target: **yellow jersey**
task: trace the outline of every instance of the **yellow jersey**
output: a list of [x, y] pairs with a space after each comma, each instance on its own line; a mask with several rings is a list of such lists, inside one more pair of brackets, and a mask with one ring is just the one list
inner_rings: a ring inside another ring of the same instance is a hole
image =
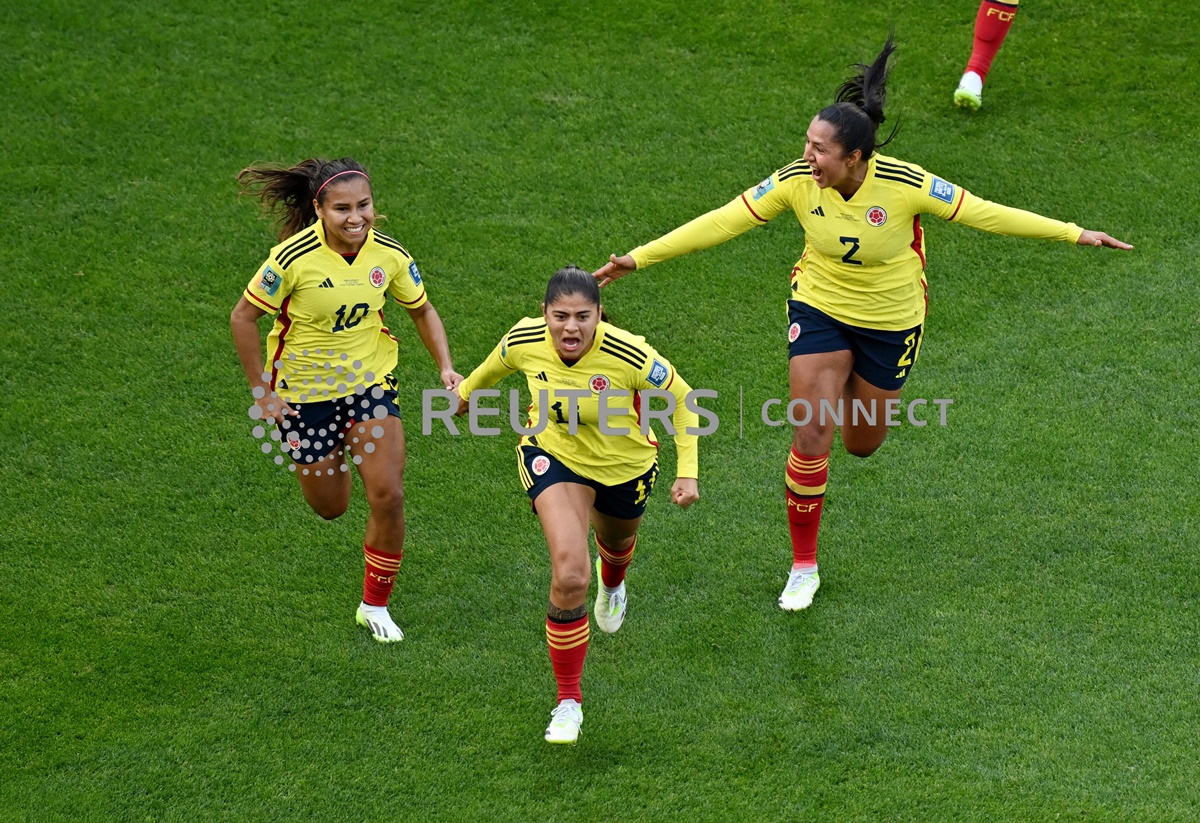
[[371, 230], [358, 253], [351, 262], [328, 246], [321, 221], [275, 246], [243, 293], [248, 302], [277, 317], [266, 344], [266, 363], [271, 375], [271, 386], [285, 402], [317, 402], [353, 394], [358, 383], [368, 386], [382, 381], [397, 365], [398, 341], [386, 327], [382, 310], [388, 294], [408, 309], [418, 308], [428, 301], [418, 268], [406, 249], [390, 237]]
[[[669, 391], [677, 400], [672, 417], [680, 477], [698, 478], [698, 436], [686, 432], [698, 428], [699, 416], [686, 407], [686, 398], [691, 389], [670, 363], [640, 337], [600, 321], [591, 348], [573, 363], [564, 362], [556, 352], [544, 318], [523, 318], [506, 334], [485, 361], [458, 386], [459, 396], [468, 399], [474, 390], [488, 388], [517, 370], [525, 373], [532, 400], [525, 428], [531, 428], [546, 415], [546, 428], [536, 435], [522, 435], [520, 443], [541, 447], [577, 474], [606, 485], [617, 485], [644, 474], [656, 460], [658, 444], [652, 426], [648, 435], [641, 434], [642, 402], [640, 392], [651, 389]], [[624, 429], [624, 434], [606, 434], [600, 430], [600, 392], [610, 413], [605, 423], [611, 430]], [[571, 408], [575, 408], [575, 433], [571, 433]]]
[[790, 208], [804, 230], [805, 248], [791, 273], [791, 296], [851, 325], [882, 330], [906, 330], [922, 323], [926, 312], [925, 247], [920, 215], [925, 213], [1004, 235], [1076, 242], [1083, 230], [1078, 226], [987, 201], [917, 166], [877, 153], [870, 158], [862, 186], [848, 199], [832, 188], [819, 188], [813, 181], [808, 163], [801, 159], [783, 167], [727, 204], [631, 252], [638, 268], [717, 244], [767, 222]]

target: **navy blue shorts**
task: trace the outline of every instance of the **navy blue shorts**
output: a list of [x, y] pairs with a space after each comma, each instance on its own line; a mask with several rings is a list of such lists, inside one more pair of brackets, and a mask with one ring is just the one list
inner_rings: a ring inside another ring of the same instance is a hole
[[577, 474], [549, 453], [534, 445], [520, 445], [518, 449], [519, 455], [519, 474], [536, 513], [536, 499], [540, 493], [554, 484], [568, 482], [589, 486], [596, 491], [594, 508], [603, 514], [620, 519], [631, 520], [643, 516], [658, 473], [657, 460], [643, 475], [614, 486], [605, 485]]
[[898, 390], [903, 386], [919, 354], [923, 331], [923, 324], [901, 331], [886, 331], [855, 326], [844, 323], [807, 304], [794, 300], [788, 300], [788, 323], [789, 357], [847, 350], [851, 352], [854, 360], [853, 371], [873, 386], [886, 390]]
[[397, 402], [397, 380], [388, 374], [381, 383], [365, 388], [361, 392], [330, 400], [305, 403], [290, 403], [291, 408], [298, 412], [298, 416], [286, 418], [279, 426], [283, 441], [282, 449], [298, 464], [309, 464], [319, 461], [343, 446], [345, 435], [355, 423], [394, 416], [401, 417]]

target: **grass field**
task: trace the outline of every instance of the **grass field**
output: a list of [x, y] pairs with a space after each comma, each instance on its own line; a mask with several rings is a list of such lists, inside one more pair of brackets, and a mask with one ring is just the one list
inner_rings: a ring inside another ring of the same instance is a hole
[[[433, 1], [369, 7], [200, 0], [152, 4], [45, 2], [8, 7], [1, 18], [3, 271], [13, 315], [3, 324], [0, 485], [0, 820], [780, 820], [1200, 820], [1200, 611], [1196, 540], [1200, 432], [1196, 218], [1191, 204], [1200, 138], [1194, 5], [1178, 0], [1024, 4], [974, 116], [953, 109], [951, 95], [969, 51], [975, 1], [854, 3]], [[757, 421], [758, 404], [787, 393], [782, 304], [803, 237], [788, 215], [721, 247], [652, 268], [605, 290], [606, 307], [620, 325], [645, 335], [698, 387], [717, 390], [721, 429], [701, 443], [701, 503], [682, 513], [661, 494], [652, 502], [630, 577], [631, 615], [619, 635], [594, 634], [584, 679], [588, 716], [577, 748], [548, 748], [540, 738], [554, 697], [542, 626], [549, 572], [542, 535], [516, 480], [512, 439], [419, 434], [419, 397], [437, 375], [400, 310], [402, 400], [409, 430], [408, 541], [393, 610], [408, 639], [382, 648], [356, 627], [365, 501], [331, 524], [306, 509], [294, 479], [259, 454], [228, 326], [229, 310], [274, 240], [250, 201], [238, 201], [234, 174], [252, 162], [352, 155], [369, 166], [385, 228], [415, 254], [464, 374], [537, 302], [548, 274], [567, 261], [591, 267], [728, 200], [802, 152], [803, 130], [854, 61], [874, 56], [892, 23], [900, 51], [888, 107], [903, 129], [889, 151], [990, 199], [1105, 230], [1137, 246], [1130, 254], [1003, 238], [932, 220], [926, 223], [932, 315], [907, 397], [953, 399], [946, 426], [903, 427], [867, 462], [834, 450], [822, 537], [822, 589], [809, 612], [784, 614], [775, 605], [790, 559], [780, 491], [789, 432]]]

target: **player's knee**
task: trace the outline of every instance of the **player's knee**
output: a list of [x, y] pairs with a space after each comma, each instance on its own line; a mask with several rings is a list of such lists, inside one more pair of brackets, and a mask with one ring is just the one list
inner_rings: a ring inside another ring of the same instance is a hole
[[552, 587], [557, 600], [561, 602], [572, 602], [586, 595], [589, 579], [588, 568], [560, 570], [555, 572]]
[[368, 502], [373, 514], [378, 516], [401, 520], [403, 519], [404, 499], [403, 487], [399, 483], [382, 488], [371, 490], [368, 496]]

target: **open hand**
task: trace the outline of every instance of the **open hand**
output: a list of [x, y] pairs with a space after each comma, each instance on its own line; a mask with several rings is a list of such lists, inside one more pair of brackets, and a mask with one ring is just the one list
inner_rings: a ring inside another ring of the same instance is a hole
[[1133, 246], [1118, 240], [1105, 233], [1100, 231], [1084, 230], [1077, 242], [1080, 245], [1115, 248], [1126, 250], [1131, 250]]

